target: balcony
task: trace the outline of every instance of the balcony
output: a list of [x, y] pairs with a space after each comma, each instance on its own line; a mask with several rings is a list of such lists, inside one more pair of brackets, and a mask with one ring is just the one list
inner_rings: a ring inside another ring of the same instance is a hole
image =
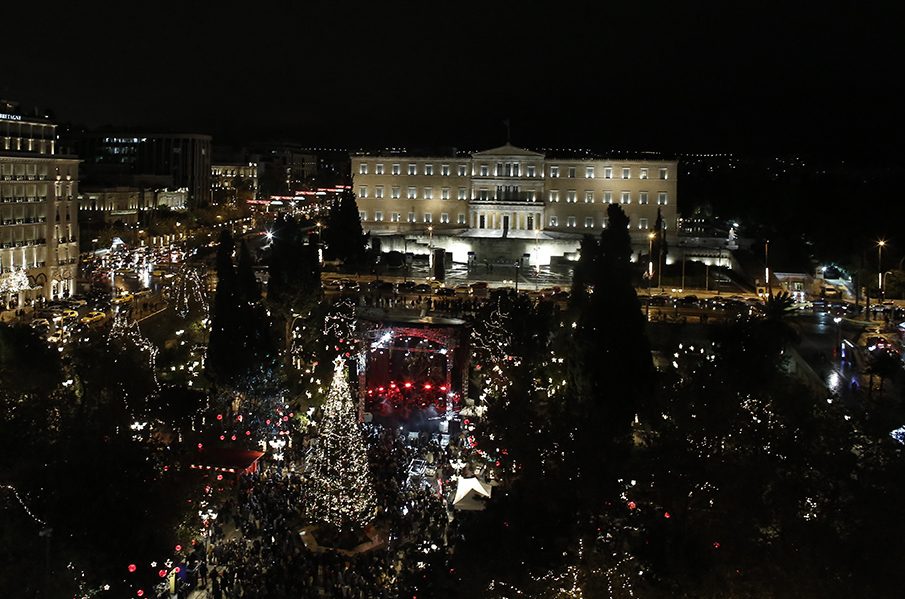
[[476, 198], [469, 201], [473, 203], [522, 203], [543, 205], [543, 202], [537, 197], [540, 192], [536, 192], [533, 200], [530, 192], [523, 192], [503, 191], [497, 193], [495, 197], [489, 197], [485, 199]]

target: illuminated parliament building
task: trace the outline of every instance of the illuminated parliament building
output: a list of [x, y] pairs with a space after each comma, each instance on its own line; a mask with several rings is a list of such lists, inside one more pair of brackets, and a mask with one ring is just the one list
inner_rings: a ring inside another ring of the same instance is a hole
[[352, 161], [353, 186], [364, 231], [380, 239], [383, 250], [419, 251], [419, 246], [445, 249], [458, 262], [523, 258], [533, 265], [547, 265], [557, 256], [573, 257], [584, 234], [598, 235], [607, 225], [606, 213], [609, 204], [619, 203], [629, 217], [633, 244], [646, 248], [659, 211], [669, 240], [677, 235], [676, 187], [677, 161], [665, 160], [559, 159], [508, 144], [468, 155], [446, 156], [411, 156], [403, 154], [353, 154]]

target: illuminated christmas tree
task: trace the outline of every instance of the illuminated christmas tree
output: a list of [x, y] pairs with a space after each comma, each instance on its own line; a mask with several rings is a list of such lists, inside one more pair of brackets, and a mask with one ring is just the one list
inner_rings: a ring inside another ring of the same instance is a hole
[[306, 501], [310, 514], [318, 520], [330, 524], [343, 531], [365, 526], [373, 519], [376, 507], [376, 501], [372, 485], [366, 446], [357, 418], [357, 409], [352, 397], [346, 377], [343, 359], [336, 357], [334, 376], [328, 392], [316, 447], [312, 453], [307, 470], [308, 478]]

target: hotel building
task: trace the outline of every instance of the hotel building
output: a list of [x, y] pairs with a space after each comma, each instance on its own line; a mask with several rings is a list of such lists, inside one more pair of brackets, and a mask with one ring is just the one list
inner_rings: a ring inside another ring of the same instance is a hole
[[[530, 256], [530, 264], [548, 264], [553, 257], [574, 254], [584, 234], [599, 234], [607, 225], [606, 212], [609, 204], [620, 204], [628, 216], [634, 245], [646, 248], [659, 211], [669, 239], [674, 240], [677, 233], [676, 189], [677, 162], [672, 160], [614, 160], [599, 158], [559, 158], [509, 145], [458, 157], [363, 154], [352, 155], [353, 186], [364, 230], [376, 236], [399, 237], [421, 243], [426, 234], [431, 245], [452, 251], [454, 261], [478, 260]], [[385, 249], [397, 249], [389, 239], [381, 241]]]
[[79, 256], [77, 207], [79, 159], [55, 154], [57, 144], [56, 125], [48, 119], [20, 114], [13, 103], [0, 102], [0, 303], [0, 310], [20, 309], [38, 297], [49, 299], [65, 297], [75, 292]]

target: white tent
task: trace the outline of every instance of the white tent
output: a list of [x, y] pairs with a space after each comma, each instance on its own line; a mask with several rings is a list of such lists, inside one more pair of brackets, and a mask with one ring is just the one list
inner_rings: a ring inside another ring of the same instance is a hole
[[[491, 494], [491, 486], [475, 477], [471, 477], [467, 478], [459, 476], [457, 479], [457, 486], [453, 504], [455, 506], [466, 507], [460, 504], [479, 504], [475, 500], [475, 496], [479, 495], [490, 498]], [[468, 509], [475, 509], [478, 505], [469, 505]]]

